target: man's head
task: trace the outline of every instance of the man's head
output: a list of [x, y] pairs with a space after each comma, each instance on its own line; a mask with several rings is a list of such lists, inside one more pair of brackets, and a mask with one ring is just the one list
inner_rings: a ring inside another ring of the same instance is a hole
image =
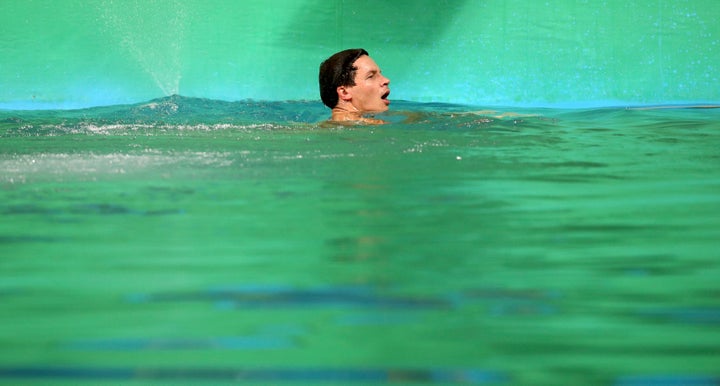
[[378, 66], [364, 49], [348, 49], [335, 54], [320, 64], [319, 79], [321, 98], [324, 104], [332, 109], [339, 107], [348, 109], [353, 108], [361, 113], [368, 112], [379, 112], [387, 110], [390, 102], [386, 99], [390, 91], [388, 87], [390, 81], [383, 76]]

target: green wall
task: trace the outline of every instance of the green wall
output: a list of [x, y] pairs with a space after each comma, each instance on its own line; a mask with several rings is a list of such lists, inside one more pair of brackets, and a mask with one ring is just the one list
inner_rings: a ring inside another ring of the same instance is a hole
[[136, 102], [172, 94], [229, 100], [250, 99], [264, 100], [318, 99], [316, 79], [319, 62], [337, 50], [352, 47], [366, 47], [392, 81], [393, 99], [466, 103], [479, 105], [568, 106], [719, 102], [720, 30], [720, 0], [581, 1], [475, 0], [240, 0], [0, 0], [0, 108], [61, 108]]

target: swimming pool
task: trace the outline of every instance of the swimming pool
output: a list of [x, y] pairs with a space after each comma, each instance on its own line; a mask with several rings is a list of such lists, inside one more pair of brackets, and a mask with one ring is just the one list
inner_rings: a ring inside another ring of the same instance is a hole
[[0, 230], [1, 280], [0, 383], [13, 384], [135, 383], [140, 384], [467, 384], [532, 385], [585, 384], [612, 385], [719, 384], [720, 306], [718, 299], [720, 220], [720, 109], [512, 109], [523, 116], [496, 117], [473, 106], [396, 102], [392, 110], [421, 112], [423, 118], [410, 125], [394, 114], [384, 126], [319, 129], [317, 123], [328, 115], [320, 102], [226, 102], [175, 96], [142, 103], [80, 110], [0, 111]]

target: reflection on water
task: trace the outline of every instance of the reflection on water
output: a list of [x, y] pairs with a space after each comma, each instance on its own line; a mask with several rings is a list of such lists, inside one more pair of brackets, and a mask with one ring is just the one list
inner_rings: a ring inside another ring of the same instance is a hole
[[716, 385], [720, 347], [717, 242], [720, 238], [720, 164], [717, 110], [534, 110], [499, 117], [461, 106], [396, 103], [396, 110], [412, 110], [416, 123], [404, 123], [402, 115], [390, 115], [386, 126], [319, 129], [328, 112], [317, 102], [219, 102], [175, 96], [138, 105], [55, 112], [0, 112], [0, 270], [0, 312], [3, 316], [0, 383], [157, 383], [342, 384]]

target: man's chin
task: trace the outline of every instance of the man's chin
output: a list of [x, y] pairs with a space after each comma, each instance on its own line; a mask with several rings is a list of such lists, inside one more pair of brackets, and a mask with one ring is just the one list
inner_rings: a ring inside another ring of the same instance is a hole
[[362, 114], [372, 114], [381, 113], [386, 111], [389, 109], [389, 105], [388, 105], [384, 103], [381, 103], [374, 106], [372, 108], [368, 108], [364, 110], [362, 110]]
[[373, 110], [372, 112], [375, 113], [379, 113], [384, 112], [388, 110], [389, 110], [389, 102], [388, 100], [388, 104], [384, 104], [380, 106], [378, 106], [378, 108]]

